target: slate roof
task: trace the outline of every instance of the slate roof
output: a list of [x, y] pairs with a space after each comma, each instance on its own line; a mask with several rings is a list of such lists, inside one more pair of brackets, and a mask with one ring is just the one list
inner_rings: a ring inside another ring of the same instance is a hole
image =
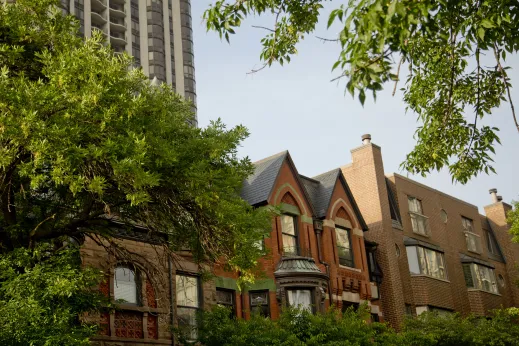
[[339, 167], [311, 178], [298, 174], [297, 170], [290, 157], [289, 151], [284, 151], [253, 163], [255, 167], [254, 173], [249, 176], [244, 182], [241, 192], [241, 197], [251, 205], [260, 205], [266, 203], [271, 193], [284, 161], [287, 159], [295, 176], [301, 185], [303, 192], [309, 201], [313, 216], [319, 218], [325, 217], [328, 210], [335, 185], [338, 180], [341, 182], [352, 205], [355, 215], [359, 221], [362, 229], [365, 231], [368, 229], [345, 179]]
[[336, 182], [340, 173], [340, 169], [339, 168], [323, 173], [311, 179], [307, 177], [301, 176], [304, 185], [307, 190], [314, 208], [317, 217], [325, 217], [327, 212]]
[[288, 154], [288, 151], [284, 151], [274, 155], [253, 163], [255, 167], [255, 172], [245, 180], [241, 192], [241, 197], [251, 205], [256, 205], [267, 201], [273, 187], [282, 165]]

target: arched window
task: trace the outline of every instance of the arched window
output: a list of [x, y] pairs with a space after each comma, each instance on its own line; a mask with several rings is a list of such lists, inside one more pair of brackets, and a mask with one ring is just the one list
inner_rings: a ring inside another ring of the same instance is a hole
[[114, 280], [114, 300], [118, 302], [129, 304], [133, 304], [137, 305], [140, 303], [139, 294], [138, 283], [138, 279], [136, 274], [134, 270], [127, 266], [119, 266], [115, 269]]

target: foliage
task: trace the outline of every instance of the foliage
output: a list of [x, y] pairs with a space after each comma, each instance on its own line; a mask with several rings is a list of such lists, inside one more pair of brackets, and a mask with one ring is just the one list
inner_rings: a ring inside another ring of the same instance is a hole
[[[453, 180], [465, 183], [472, 177], [482, 172], [494, 172], [491, 156], [498, 141], [497, 128], [482, 125], [478, 120], [488, 115], [510, 97], [510, 83], [504, 63], [507, 56], [517, 52], [519, 48], [519, 7], [516, 1], [484, 0], [459, 1], [361, 0], [333, 1], [340, 5], [330, 13], [327, 23], [329, 27], [337, 23], [341, 27], [338, 37], [325, 41], [335, 41], [340, 47], [340, 53], [331, 70], [339, 71], [337, 79], [347, 79], [346, 90], [353, 95], [358, 94], [359, 101], [364, 104], [367, 92], [371, 91], [375, 98], [386, 82], [395, 82], [393, 94], [400, 78], [400, 69], [403, 64], [410, 68], [403, 90], [406, 108], [415, 113], [422, 124], [416, 131], [417, 144], [402, 166], [410, 172], [423, 174], [448, 167]], [[263, 47], [260, 58], [264, 63], [263, 68], [277, 62], [282, 65], [297, 53], [296, 45], [315, 29], [325, 0], [269, 0], [233, 1], [217, 0], [204, 14], [208, 30], [214, 30], [227, 40], [245, 17], [272, 13], [275, 19], [273, 25], [261, 42]], [[494, 63], [480, 62], [485, 55], [493, 58]], [[519, 125], [512, 104], [513, 119], [519, 132]]]
[[99, 301], [85, 302], [85, 290], [95, 282], [95, 272], [82, 267], [80, 262], [72, 261], [72, 243], [81, 244], [87, 237], [113, 248], [120, 244], [113, 240], [120, 230], [139, 229], [158, 239], [171, 250], [190, 248], [196, 260], [212, 262], [222, 260], [233, 270], [240, 270], [242, 281], [251, 281], [261, 251], [254, 245], [270, 227], [270, 215], [266, 210], [254, 209], [238, 196], [242, 182], [252, 171], [250, 160], [237, 158], [237, 148], [249, 132], [242, 126], [228, 129], [219, 120], [204, 129], [194, 127], [191, 106], [166, 85], [153, 87], [141, 70], [132, 68], [133, 61], [127, 54], [114, 54], [99, 32], [84, 41], [78, 34], [78, 23], [74, 18], [63, 16], [56, 0], [19, 0], [0, 3], [0, 265], [0, 297], [2, 318], [8, 316], [20, 326], [0, 322], [0, 334], [6, 344], [71, 344], [85, 339], [93, 329], [71, 317], [94, 308]]
[[513, 240], [516, 242], [519, 242], [519, 202], [515, 201], [517, 202], [513, 202], [513, 209], [508, 212], [507, 217], [507, 222], [511, 225], [510, 232], [513, 236]]
[[342, 314], [334, 308], [323, 314], [314, 315], [305, 310], [291, 309], [284, 309], [279, 320], [272, 320], [253, 313], [250, 320], [241, 320], [230, 319], [228, 308], [216, 307], [210, 312], [206, 312], [200, 315], [199, 341], [205, 346], [228, 345], [244, 346], [255, 345], [359, 345], [395, 344], [397, 337], [387, 326], [378, 323], [370, 324], [366, 323], [365, 318], [369, 315], [364, 307], [357, 312], [350, 310]]
[[471, 316], [463, 319], [459, 314], [439, 315], [432, 313], [426, 313], [421, 315], [416, 319], [410, 319], [406, 320], [402, 333], [405, 345], [414, 346], [462, 346], [517, 345], [519, 338], [519, 322], [517, 310], [516, 308], [501, 310], [495, 310], [491, 318], [484, 318]]
[[414, 319], [407, 319], [399, 334], [383, 323], [367, 323], [368, 311], [365, 306], [357, 312], [350, 309], [342, 314], [334, 308], [323, 314], [312, 315], [308, 312], [295, 309], [283, 309], [279, 320], [273, 320], [256, 315], [252, 316], [250, 320], [237, 320], [230, 318], [229, 309], [222, 307], [215, 307], [209, 312], [202, 313], [199, 317], [199, 340], [203, 345], [210, 346], [241, 345], [245, 346], [264, 345], [346, 345], [413, 346], [516, 345], [519, 335], [518, 314], [516, 308], [495, 311], [491, 319], [471, 317], [463, 318], [457, 314], [441, 315], [434, 313], [424, 313]]
[[91, 268], [79, 269], [79, 249], [54, 249], [48, 244], [40, 244], [32, 251], [23, 248], [19, 248], [6, 255], [0, 257], [0, 345], [89, 345], [88, 337], [95, 333], [96, 326], [78, 322], [79, 314], [85, 311], [92, 311], [102, 304], [108, 304], [101, 295], [89, 289], [100, 282], [98, 272]]

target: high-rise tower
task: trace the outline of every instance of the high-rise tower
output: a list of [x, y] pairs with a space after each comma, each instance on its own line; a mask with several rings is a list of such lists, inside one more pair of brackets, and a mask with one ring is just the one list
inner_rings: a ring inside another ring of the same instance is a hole
[[190, 0], [61, 0], [63, 7], [67, 12], [76, 16], [80, 22], [80, 31], [86, 37], [90, 37], [93, 30], [98, 29], [106, 35], [107, 40], [116, 52], [126, 52], [134, 57], [136, 66], [140, 66], [145, 74], [151, 79], [156, 78], [173, 86], [179, 94], [192, 101], [196, 105], [196, 94], [191, 9]]

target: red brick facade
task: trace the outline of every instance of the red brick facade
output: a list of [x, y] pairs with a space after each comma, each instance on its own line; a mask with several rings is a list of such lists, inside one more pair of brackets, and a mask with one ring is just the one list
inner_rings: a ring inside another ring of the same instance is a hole
[[[352, 150], [352, 163], [342, 168], [356, 200], [369, 227], [369, 231], [365, 233], [366, 239], [379, 243], [377, 254], [384, 276], [381, 288], [381, 297], [385, 319], [398, 329], [406, 313], [416, 314], [428, 310], [440, 309], [468, 314], [485, 315], [491, 308], [518, 306], [517, 271], [516, 266], [519, 261], [519, 246], [511, 242], [505, 215], [508, 205], [500, 202], [485, 207], [486, 216], [480, 215], [476, 206], [467, 203], [397, 174], [385, 176], [383, 166], [381, 148], [368, 142], [362, 146]], [[424, 274], [411, 273], [406, 245], [429, 248], [443, 254], [446, 274], [444, 279]], [[481, 265], [492, 270], [496, 279], [493, 286], [498, 286], [495, 293], [467, 287], [463, 263]], [[413, 211], [409, 209], [408, 198], [420, 200], [423, 216], [428, 234], [424, 235], [413, 231], [412, 218]], [[488, 232], [494, 234], [501, 254], [496, 255], [490, 252], [488, 242]], [[461, 218], [471, 219], [473, 234], [466, 234]], [[480, 244], [470, 251], [467, 241], [468, 235], [475, 239], [473, 244]]]

